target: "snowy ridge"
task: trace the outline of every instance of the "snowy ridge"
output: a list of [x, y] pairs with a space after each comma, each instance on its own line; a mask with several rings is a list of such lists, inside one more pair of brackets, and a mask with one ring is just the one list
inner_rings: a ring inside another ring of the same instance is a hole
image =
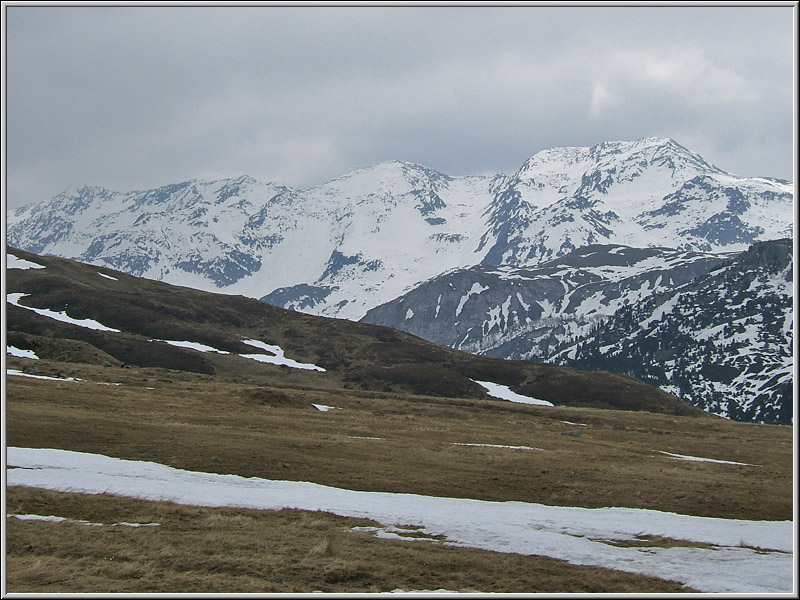
[[362, 321], [398, 328], [437, 343], [479, 354], [516, 359], [545, 359], [558, 344], [589, 332], [601, 318], [608, 317], [625, 305], [639, 302], [652, 294], [667, 291], [728, 260], [726, 255], [682, 251], [659, 248], [640, 249], [617, 245], [597, 245], [582, 248], [562, 257], [531, 268], [504, 266], [486, 266], [451, 272], [428, 281], [403, 296], [369, 311]]
[[789, 424], [793, 423], [792, 394], [794, 373], [792, 284], [793, 278], [791, 239], [755, 244], [750, 250], [693, 281], [621, 308], [588, 334], [565, 343], [549, 359], [563, 364], [628, 373], [671, 392], [709, 412], [740, 420]]
[[647, 248], [654, 241], [677, 249], [711, 252], [745, 250], [753, 241], [783, 237], [792, 232], [792, 184], [763, 178], [738, 178], [704, 162], [700, 157], [669, 139], [646, 138], [631, 142], [606, 142], [590, 148], [555, 148], [534, 154], [514, 175], [452, 177], [413, 163], [393, 161], [353, 171], [313, 189], [297, 190], [247, 177], [215, 181], [193, 180], [156, 189], [123, 193], [85, 186], [8, 214], [8, 244], [31, 252], [57, 255], [179, 285], [260, 298], [282, 306], [320, 315], [359, 319], [372, 309], [445, 272], [483, 264], [531, 267], [590, 244], [620, 244]]

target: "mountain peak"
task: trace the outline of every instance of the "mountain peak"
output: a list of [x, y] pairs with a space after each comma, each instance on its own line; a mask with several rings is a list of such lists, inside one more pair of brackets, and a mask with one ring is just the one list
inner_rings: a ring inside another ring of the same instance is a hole
[[333, 266], [340, 266], [335, 286], [313, 310], [330, 317], [360, 318], [368, 309], [448, 269], [486, 264], [532, 266], [588, 244], [663, 245], [686, 250], [741, 251], [754, 241], [791, 235], [793, 193], [764, 180], [722, 176], [704, 161], [669, 138], [650, 137], [628, 142], [608, 142], [591, 147], [563, 147], [540, 151], [513, 177], [452, 177], [411, 161], [393, 160], [355, 170], [314, 188], [296, 191], [259, 182], [246, 175], [212, 182], [193, 180], [143, 191], [116, 192], [85, 186], [82, 193], [42, 203], [30, 211], [8, 214], [7, 239], [14, 246], [102, 264], [177, 284], [262, 298], [278, 288], [333, 286], [328, 276]]

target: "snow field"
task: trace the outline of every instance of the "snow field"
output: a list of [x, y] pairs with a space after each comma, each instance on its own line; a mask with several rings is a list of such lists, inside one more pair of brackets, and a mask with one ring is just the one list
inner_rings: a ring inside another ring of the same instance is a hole
[[[548, 556], [582, 565], [592, 565], [679, 581], [703, 592], [728, 593], [790, 593], [793, 588], [793, 522], [750, 521], [700, 517], [642, 509], [562, 507], [520, 502], [500, 502], [394, 493], [353, 491], [306, 482], [283, 481], [186, 471], [154, 463], [117, 459], [100, 455], [60, 450], [8, 447], [7, 452], [7, 484], [91, 494], [108, 493], [157, 501], [168, 501], [199, 506], [232, 506], [268, 510], [287, 508], [326, 511], [339, 515], [372, 519], [389, 528], [406, 523], [418, 524], [420, 533], [443, 540], [444, 544], [502, 552]], [[644, 536], [659, 536], [708, 544], [712, 547], [625, 547], [608, 544], [612, 540], [635, 540]]]

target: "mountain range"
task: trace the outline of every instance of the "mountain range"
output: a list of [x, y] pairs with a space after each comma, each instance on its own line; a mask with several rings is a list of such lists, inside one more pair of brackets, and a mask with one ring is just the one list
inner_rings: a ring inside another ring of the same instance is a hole
[[8, 213], [8, 245], [40, 254], [51, 254], [102, 265], [136, 275], [206, 290], [247, 295], [316, 314], [358, 320], [371, 309], [448, 270], [479, 265], [533, 266], [590, 244], [620, 244], [636, 247], [658, 246], [706, 252], [742, 251], [755, 241], [791, 236], [793, 189], [787, 181], [730, 176], [670, 139], [648, 138], [632, 142], [608, 142], [589, 148], [556, 148], [537, 153], [513, 175], [452, 177], [416, 164], [394, 161], [354, 171], [306, 191], [245, 177], [214, 181], [194, 180], [145, 191], [117, 192], [95, 187], [82, 187]]
[[[572, 361], [572, 365], [591, 367], [563, 346], [591, 333], [625, 307], [638, 306], [655, 295], [669, 293], [713, 272], [758, 242], [793, 238], [793, 185], [785, 180], [732, 176], [670, 139], [646, 138], [630, 142], [605, 142], [593, 147], [555, 148], [536, 153], [513, 175], [452, 177], [413, 163], [394, 161], [353, 171], [320, 186], [303, 191], [246, 177], [214, 181], [195, 180], [145, 191], [117, 192], [86, 186], [8, 213], [8, 244], [35, 253], [62, 256], [173, 284], [258, 298], [272, 304], [318, 315], [374, 322], [410, 331], [441, 344], [503, 358]], [[785, 410], [730, 409], [715, 412], [741, 418], [787, 419]], [[786, 315], [787, 277], [774, 279], [778, 314]], [[721, 404], [679, 385], [680, 392], [707, 409]], [[784, 373], [792, 368], [782, 359], [768, 362]], [[791, 328], [782, 330], [783, 346], [791, 345]], [[677, 385], [661, 378], [659, 385]]]

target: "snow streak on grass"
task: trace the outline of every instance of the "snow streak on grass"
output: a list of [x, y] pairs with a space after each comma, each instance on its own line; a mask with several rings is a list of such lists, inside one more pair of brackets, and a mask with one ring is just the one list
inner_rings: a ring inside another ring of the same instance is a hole
[[[15, 518], [19, 520], [28, 520], [67, 523], [75, 523], [88, 526], [99, 527], [105, 526], [103, 523], [97, 523], [84, 520], [78, 520], [50, 515], [46, 516], [33, 514], [6, 514], [10, 518]], [[161, 523], [140, 523], [119, 522], [111, 524], [112, 527], [118, 526], [122, 526], [135, 528], [140, 527], [150, 527], [159, 526]]]
[[173, 346], [191, 349], [202, 352], [213, 352], [221, 354], [229, 354], [229, 352], [221, 350], [215, 348], [198, 342], [169, 340], [161, 339], [152, 339], [149, 341], [154, 341], [163, 342]]
[[[309, 363], [301, 363], [292, 359], [285, 357], [283, 349], [276, 345], [272, 345], [256, 340], [243, 340], [243, 343], [260, 348], [271, 353], [269, 354], [239, 354], [238, 356], [264, 363], [293, 368], [308, 370], [313, 370], [324, 372], [325, 369]], [[230, 352], [218, 349], [199, 342], [158, 339], [152, 339], [149, 341], [157, 341], [166, 343], [174, 346], [186, 348], [202, 352], [212, 352], [222, 354], [230, 354]]]
[[554, 406], [548, 401], [538, 399], [522, 395], [512, 391], [509, 387], [491, 382], [481, 381], [474, 381], [478, 384], [485, 388], [490, 396], [518, 403], [539, 405], [548, 406]]
[[34, 351], [25, 349], [19, 349], [14, 346], [7, 345], [7, 354], [15, 357], [33, 359], [35, 360], [39, 358]]
[[512, 449], [521, 450], [540, 450], [542, 449], [533, 447], [521, 445], [520, 446], [508, 445], [487, 444], [481, 443], [454, 443], [454, 445], [463, 446], [481, 447], [498, 448]]
[[242, 354], [240, 356], [261, 362], [286, 366], [294, 368], [324, 372], [324, 368], [308, 363], [301, 363], [289, 358], [285, 357], [283, 349], [280, 346], [267, 344], [258, 340], [248, 339], [250, 340], [243, 340], [243, 343], [265, 350], [272, 354]]
[[71, 377], [56, 377], [40, 375], [25, 373], [16, 369], [6, 369], [7, 375], [27, 377], [37, 379], [59, 381], [80, 381], [80, 379], [76, 379]]
[[657, 451], [674, 459], [697, 462], [706, 462], [737, 465], [750, 466], [758, 466], [753, 464], [731, 461], [697, 457], [672, 453], [663, 451]]
[[41, 269], [45, 268], [44, 266], [24, 259], [21, 259], [10, 253], [7, 253], [7, 269], [19, 269], [23, 270], [32, 269]]
[[318, 410], [322, 412], [326, 412], [330, 410], [334, 410], [339, 408], [337, 407], [320, 404], [316, 404], [312, 403], [312, 406]]
[[117, 332], [121, 330], [105, 326], [94, 319], [76, 319], [68, 316], [65, 311], [57, 312], [49, 309], [45, 309], [30, 307], [19, 304], [19, 300], [29, 295], [22, 293], [12, 293], [7, 295], [7, 302], [13, 305], [36, 313], [36, 314], [69, 324], [78, 326], [89, 329], [102, 331]]

